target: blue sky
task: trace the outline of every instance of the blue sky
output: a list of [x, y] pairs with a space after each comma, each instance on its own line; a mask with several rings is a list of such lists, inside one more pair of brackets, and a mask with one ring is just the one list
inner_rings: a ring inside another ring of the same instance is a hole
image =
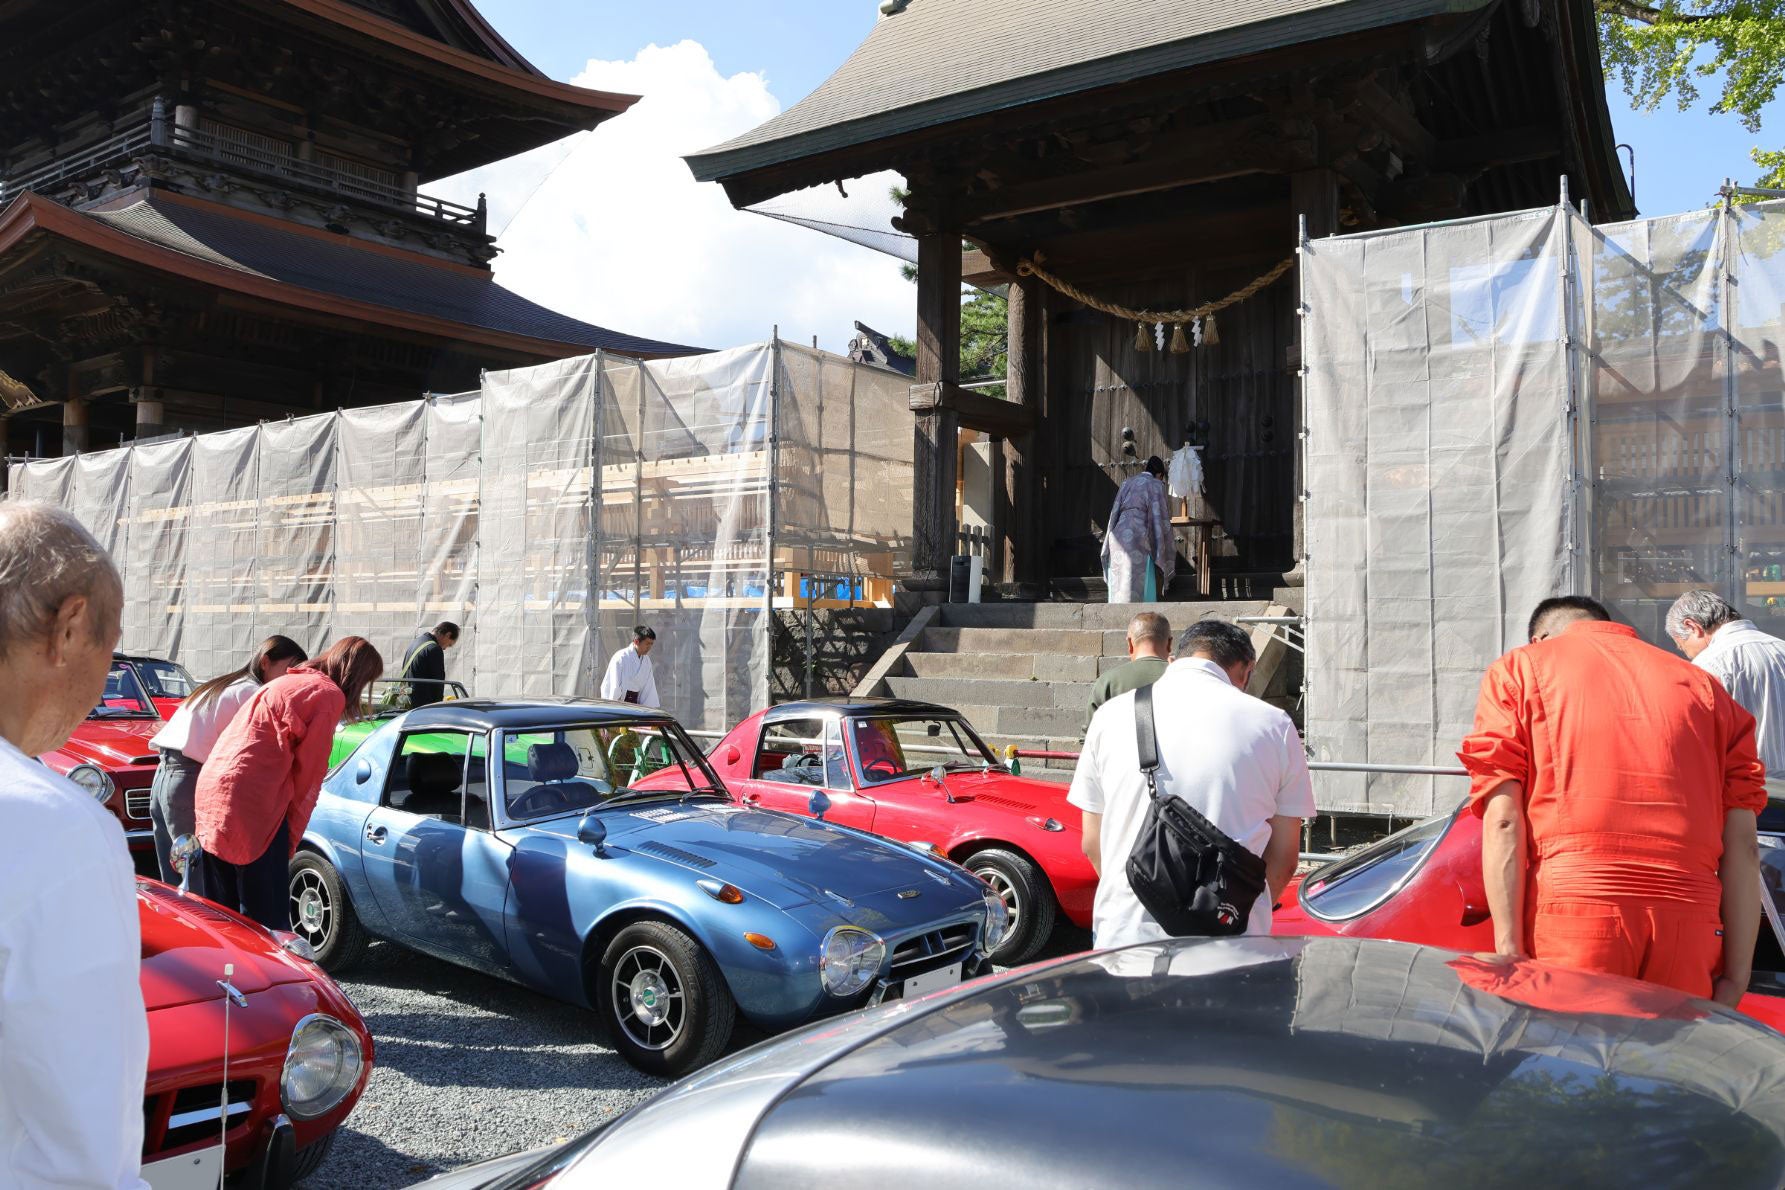
[[[515, 47], [552, 77], [646, 96], [631, 112], [595, 131], [515, 160], [426, 187], [432, 193], [469, 200], [486, 190], [505, 254], [496, 263], [498, 279], [529, 296], [591, 321], [658, 338], [712, 347], [760, 341], [776, 326], [784, 336], [843, 350], [857, 318], [887, 332], [911, 333], [915, 297], [889, 257], [728, 207], [718, 186], [695, 184], [678, 157], [746, 130], [805, 96], [845, 59], [877, 20], [874, 0], [481, 0], [478, 8]], [[1748, 149], [1766, 141], [1732, 119], [1695, 112], [1634, 113], [1615, 84], [1607, 93], [1618, 139], [1635, 147], [1638, 204], [1646, 216], [1703, 207], [1724, 177], [1752, 180]], [[1767, 112], [1774, 144], [1785, 144], [1784, 102]]]

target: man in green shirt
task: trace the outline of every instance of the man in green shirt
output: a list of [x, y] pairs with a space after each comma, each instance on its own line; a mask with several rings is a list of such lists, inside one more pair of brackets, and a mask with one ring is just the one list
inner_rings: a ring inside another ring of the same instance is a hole
[[1094, 683], [1089, 700], [1086, 725], [1102, 704], [1117, 695], [1151, 685], [1165, 672], [1170, 658], [1171, 629], [1166, 617], [1152, 612], [1144, 612], [1136, 614], [1128, 625], [1126, 643], [1130, 660], [1104, 674]]

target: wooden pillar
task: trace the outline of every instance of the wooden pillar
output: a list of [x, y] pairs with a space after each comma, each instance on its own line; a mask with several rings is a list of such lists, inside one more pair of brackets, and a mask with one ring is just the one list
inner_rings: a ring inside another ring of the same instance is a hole
[[1039, 455], [1050, 433], [1045, 404], [1045, 372], [1043, 360], [1044, 304], [1040, 283], [1033, 277], [1014, 280], [1008, 288], [1008, 352], [1007, 397], [1017, 404], [1036, 409], [1035, 429], [1003, 441], [1003, 494], [1009, 505], [999, 529], [1004, 540], [1002, 580], [1018, 598], [1044, 598], [1047, 581], [1048, 518], [1044, 485], [1045, 469], [1039, 463]]
[[132, 401], [135, 411], [135, 438], [139, 440], [157, 437], [166, 432], [164, 404], [160, 397], [160, 390], [146, 387], [136, 389]]
[[[1328, 169], [1314, 169], [1291, 174], [1291, 195], [1292, 215], [1306, 218], [1308, 238], [1317, 239], [1339, 232], [1339, 190], [1337, 174]], [[1294, 486], [1292, 568], [1285, 578], [1294, 587], [1303, 582], [1303, 558], [1305, 551], [1305, 503], [1301, 498], [1308, 482], [1303, 470], [1301, 439], [1303, 427], [1303, 385], [1298, 377], [1292, 427], [1294, 446], [1292, 480]], [[1295, 367], [1299, 370], [1302, 362], [1305, 319], [1298, 315], [1295, 321]], [[1296, 226], [1292, 224], [1291, 235], [1296, 234]]]
[[[913, 555], [911, 591], [946, 590], [948, 560], [954, 551], [957, 531], [955, 509], [958, 479], [959, 421], [956, 411], [939, 407], [917, 417], [915, 426]], [[923, 233], [918, 241], [916, 380], [920, 385], [958, 381], [960, 325], [961, 241], [956, 232], [946, 230]]]
[[63, 403], [62, 455], [67, 456], [87, 450], [89, 446], [89, 410], [85, 398], [70, 395]]

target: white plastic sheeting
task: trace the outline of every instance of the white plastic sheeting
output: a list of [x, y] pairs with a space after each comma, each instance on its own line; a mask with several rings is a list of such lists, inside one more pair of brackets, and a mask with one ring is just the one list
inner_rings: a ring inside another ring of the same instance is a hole
[[[1785, 630], [1785, 232], [1785, 206], [1761, 203], [1595, 227], [1566, 207], [1313, 242], [1303, 247], [1308, 655], [1307, 738], [1318, 759], [1389, 765], [1448, 765], [1471, 722], [1480, 674], [1499, 653], [1524, 643], [1527, 615], [1542, 597], [1571, 592], [1593, 593], [1660, 646], [1665, 610], [1680, 593], [1699, 586], [1717, 590], [1775, 632]], [[1453, 778], [1321, 773], [1316, 798], [1325, 810], [1420, 815], [1462, 793]]]
[[642, 622], [658, 633], [652, 658], [665, 707], [691, 726], [724, 729], [768, 701], [770, 609], [800, 603], [799, 583], [784, 576], [811, 572], [887, 580], [908, 566], [912, 443], [904, 377], [782, 342], [651, 363], [599, 354], [485, 376], [481, 392], [336, 413], [14, 467], [11, 491], [71, 507], [111, 550], [126, 579], [125, 648], [178, 659], [201, 678], [239, 666], [261, 637], [282, 631], [314, 652], [339, 635], [367, 635], [382, 651], [392, 675], [416, 631], [446, 618], [464, 626], [460, 648], [448, 654], [448, 675], [479, 695], [595, 694], [607, 658]]

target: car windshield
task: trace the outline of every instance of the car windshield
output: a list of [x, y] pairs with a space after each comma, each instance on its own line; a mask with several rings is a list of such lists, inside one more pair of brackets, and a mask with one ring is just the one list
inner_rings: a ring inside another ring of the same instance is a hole
[[995, 756], [964, 721], [957, 718], [915, 715], [862, 717], [850, 719], [848, 726], [862, 784], [878, 784], [906, 777], [941, 766], [952, 771], [996, 768]]
[[[430, 680], [379, 679], [373, 682], [362, 695], [361, 718], [375, 718], [382, 715], [390, 715], [409, 710], [416, 700], [416, 694], [424, 690], [428, 691], [420, 700], [425, 703], [465, 700], [468, 696], [466, 688], [459, 682], [451, 680], [435, 683]], [[437, 695], [431, 688], [437, 685], [439, 689]]]
[[[727, 795], [701, 753], [677, 725], [664, 719], [572, 725], [505, 732], [501, 734], [504, 808], [509, 821], [527, 821], [584, 811], [607, 802], [650, 797], [677, 798], [693, 791]], [[647, 777], [652, 778], [647, 789], [633, 788]]]
[[195, 685], [191, 675], [176, 663], [160, 660], [141, 660], [134, 663], [135, 674], [151, 698], [184, 699], [190, 695]]
[[115, 662], [108, 673], [101, 700], [88, 717], [95, 719], [157, 717], [156, 708], [145, 693], [129, 663]]
[[1370, 847], [1307, 875], [1300, 894], [1301, 904], [1316, 917], [1333, 921], [1351, 919], [1381, 904], [1419, 867], [1455, 819], [1455, 811], [1417, 823], [1385, 838]]

